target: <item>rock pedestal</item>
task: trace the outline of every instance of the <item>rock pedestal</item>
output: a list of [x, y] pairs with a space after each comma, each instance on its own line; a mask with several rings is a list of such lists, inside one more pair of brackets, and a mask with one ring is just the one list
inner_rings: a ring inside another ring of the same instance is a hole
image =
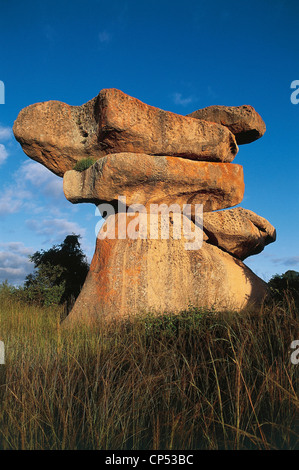
[[[64, 194], [71, 203], [91, 202], [103, 209], [102, 203], [111, 207], [111, 213], [99, 233], [93, 258], [87, 278], [73, 309], [65, 321], [68, 325], [78, 320], [86, 322], [97, 317], [121, 317], [152, 311], [160, 313], [182, 311], [190, 306], [223, 309], [241, 309], [250, 304], [259, 304], [267, 293], [267, 285], [242, 262], [246, 257], [261, 252], [267, 244], [275, 241], [276, 231], [267, 220], [242, 207], [230, 208], [241, 203], [244, 193], [243, 168], [232, 162], [238, 151], [238, 145], [251, 142], [261, 137], [265, 131], [265, 123], [251, 106], [230, 107], [214, 106], [183, 116], [154, 108], [117, 90], [109, 89], [100, 91], [98, 96], [82, 106], [71, 106], [55, 101], [35, 104], [21, 111], [14, 125], [14, 134], [28, 156], [39, 162], [64, 179]], [[82, 172], [74, 170], [74, 163], [91, 156], [96, 162]], [[158, 214], [153, 226], [153, 215]], [[122, 207], [117, 203], [122, 198]]]
[[[191, 306], [212, 307], [218, 310], [229, 309], [241, 309], [250, 303], [260, 303], [266, 292], [266, 284], [253, 273], [243, 262], [209, 243], [198, 241], [200, 246], [193, 249], [186, 249], [186, 245], [192, 243], [196, 237], [187, 237], [182, 233], [181, 238], [175, 240], [171, 231], [169, 239], [162, 239], [160, 235], [158, 239], [151, 239], [148, 227], [146, 239], [139, 238], [135, 239], [130, 238], [130, 224], [136, 227], [131, 217], [124, 214], [116, 214], [115, 221], [111, 228], [116, 228], [116, 238], [119, 226], [118, 218], [124, 216], [127, 239], [98, 239], [95, 252], [87, 279], [72, 311], [67, 318], [66, 323], [86, 319], [87, 312], [91, 320], [100, 315], [107, 317], [121, 317], [149, 312], [176, 313]], [[195, 233], [195, 225], [191, 222], [191, 233]]]

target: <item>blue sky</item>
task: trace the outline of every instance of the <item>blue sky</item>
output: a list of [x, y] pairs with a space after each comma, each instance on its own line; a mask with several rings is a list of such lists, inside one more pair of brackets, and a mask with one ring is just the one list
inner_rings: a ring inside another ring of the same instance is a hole
[[104, 88], [117, 88], [151, 105], [180, 114], [187, 114], [197, 109], [214, 104], [234, 106], [250, 104], [262, 115], [268, 129], [261, 139], [248, 145], [242, 145], [234, 162], [243, 165], [245, 178], [245, 195], [241, 206], [266, 218], [277, 228], [277, 241], [266, 247], [263, 253], [248, 258], [245, 263], [265, 280], [289, 269], [299, 270], [298, 227], [298, 201], [299, 105], [291, 104], [291, 82], [299, 79], [299, 2], [295, 0], [224, 1], [128, 0], [71, 0], [0, 0], [0, 79], [5, 85], [5, 104], [0, 104], [0, 281], [6, 280], [19, 285], [32, 268], [27, 255], [61, 242], [68, 233], [82, 234], [82, 246], [90, 261], [94, 250], [97, 218], [92, 204], [72, 205], [64, 198], [61, 179], [27, 157], [13, 137], [11, 129], [20, 110], [33, 103], [49, 100], [59, 100], [72, 105], [80, 105], [94, 97]]

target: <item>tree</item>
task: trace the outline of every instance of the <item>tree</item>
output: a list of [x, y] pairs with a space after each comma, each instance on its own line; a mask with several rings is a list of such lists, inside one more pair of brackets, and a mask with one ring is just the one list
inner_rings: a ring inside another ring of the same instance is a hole
[[291, 294], [297, 304], [299, 304], [299, 272], [291, 270], [289, 270], [283, 274], [279, 275], [277, 274], [271, 278], [268, 284], [271, 290], [273, 297], [278, 300], [282, 300], [286, 294]]
[[85, 280], [89, 267], [86, 257], [82, 251], [79, 240], [80, 236], [73, 234], [67, 236], [62, 244], [54, 246], [46, 251], [42, 250], [36, 252], [28, 258], [34, 263], [35, 270], [34, 273], [27, 276], [24, 285], [24, 290], [30, 300], [36, 301], [45, 305], [66, 303], [68, 307], [79, 294]]

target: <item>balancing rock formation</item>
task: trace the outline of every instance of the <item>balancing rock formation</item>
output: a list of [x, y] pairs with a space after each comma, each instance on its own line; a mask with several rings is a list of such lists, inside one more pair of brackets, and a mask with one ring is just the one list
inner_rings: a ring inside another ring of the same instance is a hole
[[[110, 204], [116, 214], [108, 216], [98, 235], [95, 252], [84, 286], [71, 312], [65, 321], [69, 325], [78, 320], [85, 321], [100, 317], [121, 317], [148, 311], [165, 312], [178, 312], [190, 306], [224, 309], [241, 309], [250, 303], [260, 303], [267, 294], [267, 284], [259, 278], [243, 263], [244, 259], [261, 251], [276, 238], [276, 231], [267, 220], [242, 207], [230, 208], [241, 203], [244, 195], [243, 167], [232, 162], [238, 151], [238, 145], [252, 142], [262, 136], [266, 129], [263, 120], [251, 106], [230, 107], [212, 106], [183, 116], [152, 107], [115, 89], [104, 89], [94, 98], [81, 106], [72, 106], [56, 101], [38, 103], [21, 110], [13, 128], [14, 134], [26, 154], [63, 178], [64, 194], [71, 203], [87, 202], [99, 205]], [[156, 220], [156, 237], [152, 231], [152, 207], [167, 207], [162, 216]], [[73, 165], [88, 157], [94, 159], [94, 164], [82, 172], [75, 170]], [[143, 212], [127, 213], [131, 205], [143, 205]], [[202, 220], [197, 218], [196, 207], [201, 204], [203, 212]], [[191, 244], [199, 232], [202, 237], [198, 245]], [[168, 224], [168, 237], [162, 236], [166, 220]], [[188, 205], [189, 212], [183, 212]]]

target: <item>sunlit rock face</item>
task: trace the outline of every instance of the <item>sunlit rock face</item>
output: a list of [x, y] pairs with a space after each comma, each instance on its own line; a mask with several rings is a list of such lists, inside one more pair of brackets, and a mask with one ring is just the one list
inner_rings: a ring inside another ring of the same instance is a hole
[[[150, 106], [116, 89], [104, 89], [96, 97], [81, 106], [72, 106], [56, 101], [36, 103], [20, 111], [13, 128], [14, 134], [26, 154], [63, 178], [64, 195], [72, 203], [92, 203], [111, 207], [111, 211], [99, 233], [89, 273], [79, 296], [64, 324], [70, 325], [79, 320], [85, 322], [102, 317], [123, 317], [150, 311], [160, 313], [181, 311], [189, 306], [239, 310], [250, 304], [259, 304], [267, 294], [267, 285], [243, 263], [243, 259], [260, 252], [277, 237], [275, 229], [268, 221], [249, 210], [234, 206], [241, 204], [244, 194], [243, 169], [241, 165], [232, 163], [239, 149], [237, 144], [249, 143], [261, 137], [266, 129], [263, 119], [251, 106], [245, 105], [237, 107], [213, 106], [182, 116]], [[157, 230], [153, 237], [153, 207], [159, 211], [155, 221]], [[87, 158], [91, 159], [83, 171], [75, 165]], [[165, 237], [165, 225], [169, 229]]]
[[252, 106], [244, 105], [237, 107], [219, 106], [211, 106], [195, 111], [187, 116], [220, 124], [226, 127], [234, 134], [238, 145], [250, 143], [262, 137], [266, 130], [265, 124], [261, 117]]

